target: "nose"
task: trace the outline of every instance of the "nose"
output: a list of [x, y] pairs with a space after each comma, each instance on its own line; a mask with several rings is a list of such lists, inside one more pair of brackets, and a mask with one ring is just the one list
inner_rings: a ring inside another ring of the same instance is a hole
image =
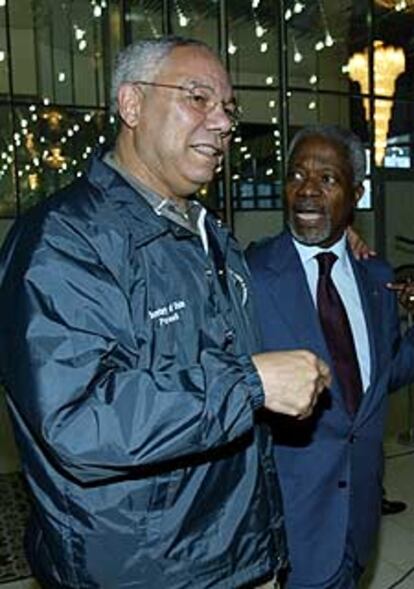
[[214, 131], [218, 132], [220, 136], [225, 137], [230, 136], [234, 123], [232, 119], [226, 111], [224, 106], [221, 102], [217, 102], [211, 111], [207, 114], [206, 120], [207, 128]]
[[320, 196], [321, 192], [321, 185], [319, 180], [316, 176], [312, 175], [307, 175], [303, 180], [300, 186], [299, 190], [299, 194], [308, 197]]

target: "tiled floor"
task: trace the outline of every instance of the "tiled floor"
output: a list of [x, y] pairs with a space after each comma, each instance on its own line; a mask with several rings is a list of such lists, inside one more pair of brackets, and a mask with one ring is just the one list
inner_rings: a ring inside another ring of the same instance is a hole
[[[408, 505], [407, 511], [397, 515], [384, 517], [382, 523], [376, 554], [367, 572], [361, 585], [361, 589], [414, 589], [414, 446], [402, 446], [393, 441], [385, 444], [387, 458], [386, 465], [386, 478], [385, 485], [389, 499], [400, 499], [406, 501]], [[11, 440], [11, 429], [5, 414], [2, 396], [0, 393], [0, 472], [8, 472], [16, 470], [18, 466], [17, 454]], [[0, 589], [38, 589], [36, 583], [30, 579], [22, 581], [0, 585]]]

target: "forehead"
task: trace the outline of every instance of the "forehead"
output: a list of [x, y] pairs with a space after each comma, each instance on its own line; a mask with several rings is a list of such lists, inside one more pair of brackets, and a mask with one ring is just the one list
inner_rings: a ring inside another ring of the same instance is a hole
[[337, 167], [350, 172], [351, 165], [345, 147], [333, 139], [317, 135], [304, 137], [296, 146], [290, 160], [291, 165], [300, 162], [311, 160], [320, 164], [332, 167]]
[[214, 90], [226, 98], [232, 95], [232, 90], [229, 78], [227, 73], [219, 59], [211, 52], [207, 48], [195, 46], [176, 47], [167, 57], [163, 62], [159, 71], [155, 79], [158, 82], [164, 82], [168, 80], [171, 83], [197, 82], [211, 86]]

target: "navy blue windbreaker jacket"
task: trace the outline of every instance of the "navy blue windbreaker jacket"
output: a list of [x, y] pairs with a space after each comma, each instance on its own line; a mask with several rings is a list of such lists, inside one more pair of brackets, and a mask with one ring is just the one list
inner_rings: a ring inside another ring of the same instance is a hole
[[226, 274], [218, 275], [212, 256], [206, 256], [199, 238], [155, 212], [116, 172], [95, 156], [88, 174], [32, 211], [14, 226], [1, 252], [0, 325], [0, 365], [26, 478], [34, 504], [27, 537], [27, 551], [33, 571], [44, 587], [76, 589], [237, 588], [277, 569], [284, 556], [278, 488], [272, 461], [270, 433], [258, 422], [257, 411], [263, 403], [263, 389], [249, 356], [257, 347], [251, 316], [252, 306], [250, 286], [244, 259], [236, 242], [210, 214], [206, 220], [209, 238], [218, 256], [223, 256]]

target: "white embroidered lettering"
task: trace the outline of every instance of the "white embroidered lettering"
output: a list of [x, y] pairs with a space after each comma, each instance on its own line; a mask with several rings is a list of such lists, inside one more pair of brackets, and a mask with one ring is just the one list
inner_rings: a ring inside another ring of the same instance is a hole
[[186, 307], [186, 302], [182, 300], [175, 300], [155, 309], [148, 310], [148, 316], [151, 321], [158, 320], [159, 326], [165, 326], [171, 323], [181, 320], [181, 314], [177, 311], [183, 311]]

